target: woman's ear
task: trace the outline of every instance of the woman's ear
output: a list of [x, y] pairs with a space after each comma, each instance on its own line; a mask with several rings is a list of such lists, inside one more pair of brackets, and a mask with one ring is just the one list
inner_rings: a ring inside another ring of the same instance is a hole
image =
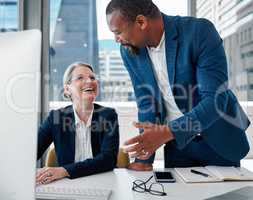
[[69, 85], [65, 84], [64, 87], [64, 96], [68, 98], [71, 98], [71, 91]]

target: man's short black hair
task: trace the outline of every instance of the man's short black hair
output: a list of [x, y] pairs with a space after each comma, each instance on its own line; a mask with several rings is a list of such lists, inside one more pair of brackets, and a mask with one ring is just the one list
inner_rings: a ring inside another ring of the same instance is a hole
[[156, 18], [160, 16], [160, 12], [158, 8], [152, 1], [153, 0], [111, 0], [107, 6], [106, 11], [106, 15], [108, 15], [112, 13], [113, 11], [118, 10], [120, 11], [124, 18], [128, 20], [133, 22], [135, 21], [137, 16], [140, 15], [142, 15], [151, 18]]

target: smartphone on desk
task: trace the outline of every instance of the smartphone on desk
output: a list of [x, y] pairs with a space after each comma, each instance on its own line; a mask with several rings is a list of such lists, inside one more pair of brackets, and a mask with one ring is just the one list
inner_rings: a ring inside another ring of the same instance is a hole
[[167, 182], [172, 183], [176, 181], [174, 177], [170, 171], [155, 171], [157, 170], [153, 171], [154, 177], [157, 183], [158, 182]]

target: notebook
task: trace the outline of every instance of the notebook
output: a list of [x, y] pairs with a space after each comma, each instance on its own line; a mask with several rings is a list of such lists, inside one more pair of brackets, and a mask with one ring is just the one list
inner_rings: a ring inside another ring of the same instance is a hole
[[[175, 168], [176, 173], [187, 183], [193, 183], [212, 182], [233, 181], [248, 181], [253, 180], [253, 172], [250, 171], [242, 167], [233, 167], [213, 166], [208, 166], [204, 167], [199, 167], [179, 168]], [[200, 173], [192, 173], [191, 170], [194, 170]], [[202, 173], [206, 174], [209, 176], [205, 176], [201, 174]]]

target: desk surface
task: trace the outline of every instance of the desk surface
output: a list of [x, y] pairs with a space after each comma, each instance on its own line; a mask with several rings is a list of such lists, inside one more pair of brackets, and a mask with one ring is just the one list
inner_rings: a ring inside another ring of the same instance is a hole
[[[208, 183], [203, 183], [185, 184], [177, 175], [172, 168], [171, 170], [176, 179], [176, 183], [164, 183], [165, 192], [168, 194], [164, 197], [159, 197], [145, 193], [138, 193], [131, 190], [132, 186], [132, 182], [137, 179], [145, 180], [152, 175], [152, 172], [138, 172], [125, 169], [115, 169], [114, 171], [71, 180], [69, 179], [64, 179], [54, 182], [48, 185], [62, 186], [61, 187], [71, 186], [93, 188], [91, 187], [103, 188], [107, 188], [112, 190], [112, 195], [110, 200], [144, 200], [166, 199], [175, 200], [182, 199], [203, 200], [203, 199], [221, 194], [246, 186], [253, 186], [253, 181], [239, 182], [230, 182]], [[150, 182], [154, 181], [154, 177]]]

